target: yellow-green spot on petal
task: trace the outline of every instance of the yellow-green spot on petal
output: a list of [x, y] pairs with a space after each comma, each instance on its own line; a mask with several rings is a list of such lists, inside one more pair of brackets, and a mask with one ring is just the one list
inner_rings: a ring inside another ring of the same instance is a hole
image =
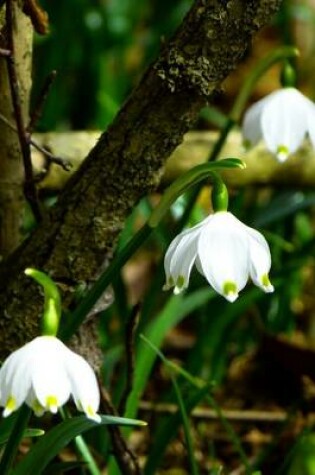
[[283, 145], [279, 145], [277, 148], [276, 154], [279, 160], [282, 161], [286, 159], [289, 154], [289, 150], [287, 146]]
[[168, 279], [167, 284], [169, 287], [173, 287], [175, 284], [174, 279], [171, 275]]
[[53, 395], [50, 395], [46, 397], [46, 406], [50, 411], [54, 413], [57, 412], [58, 406], [58, 401], [57, 397]]
[[35, 415], [40, 416], [45, 412], [45, 410], [38, 400], [36, 398], [32, 403], [31, 407], [35, 414]]
[[230, 301], [232, 302], [235, 301], [238, 295], [238, 291], [236, 283], [231, 281], [226, 281], [223, 285], [223, 293], [226, 298]]
[[15, 398], [12, 396], [10, 396], [7, 401], [4, 409], [3, 416], [5, 417], [10, 415], [10, 414], [16, 410], [17, 406]]
[[179, 275], [176, 281], [176, 287], [181, 288], [183, 287], [185, 283], [185, 279], [184, 276], [180, 275]]
[[261, 278], [261, 282], [265, 292], [270, 293], [274, 291], [274, 288], [269, 279], [269, 278], [268, 274], [263, 274]]
[[94, 420], [96, 422], [101, 422], [101, 418], [95, 411], [90, 404], [85, 409], [86, 416], [90, 419]]
[[92, 405], [88, 405], [86, 408], [86, 412], [89, 417], [95, 417], [96, 414], [94, 410], [91, 406]]
[[269, 287], [267, 286], [271, 285], [269, 278], [270, 277], [266, 274], [264, 274], [261, 278], [262, 285], [266, 287]]

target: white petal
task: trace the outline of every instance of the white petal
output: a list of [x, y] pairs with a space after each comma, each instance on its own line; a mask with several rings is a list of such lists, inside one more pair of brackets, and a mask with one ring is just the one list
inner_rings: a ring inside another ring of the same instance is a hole
[[26, 398], [31, 385], [29, 370], [30, 366], [30, 354], [28, 350], [28, 344], [14, 352], [6, 359], [0, 371], [0, 377], [1, 397], [0, 404], [5, 407], [3, 415], [7, 416], [19, 408]]
[[285, 88], [273, 93], [272, 100], [268, 101], [263, 109], [261, 119], [262, 133], [268, 149], [277, 155], [280, 161], [284, 161], [290, 153], [294, 153], [301, 144], [306, 134], [308, 125], [307, 122], [307, 108], [305, 98], [300, 92], [293, 88]]
[[96, 377], [92, 368], [82, 357], [69, 350], [65, 363], [68, 376], [71, 386], [71, 391], [76, 405], [79, 410], [84, 411], [87, 416], [88, 417], [98, 422], [100, 421], [100, 417], [97, 413], [100, 401], [100, 393]]
[[268, 96], [249, 107], [244, 116], [242, 127], [242, 132], [244, 139], [244, 146], [254, 146], [259, 142], [262, 137], [261, 120], [261, 114], [264, 107], [266, 103], [270, 98], [270, 96]]
[[271, 258], [269, 246], [262, 234], [255, 230], [251, 228], [246, 226], [249, 237], [250, 265], [250, 274], [251, 278], [255, 284], [263, 290], [268, 293], [274, 291], [274, 287], [270, 283], [268, 275], [270, 270], [271, 264]]
[[246, 233], [239, 224], [241, 223], [230, 213], [226, 212], [220, 212], [214, 214], [212, 219], [207, 226], [203, 228], [198, 241], [198, 254], [203, 272], [212, 287], [219, 293], [230, 301], [234, 301], [238, 297], [238, 292], [244, 288], [248, 279], [249, 271], [249, 248], [248, 237]]
[[42, 407], [54, 413], [70, 398], [70, 385], [64, 364], [64, 354], [67, 349], [61, 341], [54, 337], [39, 337], [37, 340], [41, 339], [36, 346], [36, 365], [34, 361], [32, 369], [32, 385], [36, 398]]
[[313, 147], [315, 147], [315, 105], [313, 102], [309, 101], [308, 112], [307, 117], [308, 127], [308, 131], [310, 139], [312, 143]]
[[165, 256], [164, 264], [167, 282], [165, 288], [175, 286], [174, 292], [178, 293], [188, 286], [191, 269], [195, 261], [197, 252], [197, 241], [201, 230], [209, 220], [209, 217], [197, 225], [179, 234], [172, 242]]

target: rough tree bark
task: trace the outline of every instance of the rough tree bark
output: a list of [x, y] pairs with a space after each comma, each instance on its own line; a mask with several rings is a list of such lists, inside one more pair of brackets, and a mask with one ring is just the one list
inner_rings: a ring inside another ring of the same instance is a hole
[[33, 266], [48, 272], [61, 286], [65, 304], [70, 306], [74, 288], [80, 283], [89, 283], [111, 256], [114, 244], [128, 214], [135, 204], [158, 184], [164, 162], [196, 119], [200, 108], [206, 104], [213, 92], [242, 59], [255, 32], [269, 22], [282, 0], [197, 0], [172, 40], [163, 49], [158, 59], [149, 69], [108, 130], [104, 133], [79, 170], [70, 180], [55, 207], [33, 234], [1, 268], [0, 309], [0, 340], [1, 356], [35, 335], [38, 330], [37, 325], [42, 306], [42, 299], [35, 287], [23, 275], [23, 268]]

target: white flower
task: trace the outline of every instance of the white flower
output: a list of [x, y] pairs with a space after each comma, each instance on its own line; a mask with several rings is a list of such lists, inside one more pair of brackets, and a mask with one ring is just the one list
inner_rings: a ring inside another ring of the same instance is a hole
[[229, 212], [220, 211], [208, 217], [197, 225], [179, 234], [171, 243], [166, 253], [164, 263], [166, 278], [165, 290], [174, 286], [175, 295], [188, 287], [190, 272], [195, 263], [198, 270], [208, 281], [213, 288], [232, 303], [237, 299], [239, 291], [245, 287], [249, 276], [256, 285], [266, 292], [273, 292], [274, 288], [270, 283], [268, 275], [271, 265], [271, 259], [269, 247], [264, 237], [257, 231], [245, 225]]
[[309, 134], [313, 147], [315, 147], [315, 104], [293, 87], [288, 87], [276, 91], [270, 94], [250, 107], [244, 116], [243, 129], [244, 142], [245, 146], [251, 146], [256, 144], [263, 138], [268, 149], [277, 156], [278, 160], [282, 162], [286, 160], [289, 154], [294, 153], [300, 146], [307, 133]]
[[41, 336], [36, 338], [11, 354], [5, 361], [0, 370], [0, 405], [4, 407], [3, 416], [7, 416], [18, 409], [24, 402], [33, 409], [36, 415], [42, 415], [45, 411], [56, 412], [72, 395], [78, 410], [85, 412], [87, 417], [99, 422], [101, 417], [97, 414], [100, 398], [99, 390], [95, 374], [89, 364], [80, 356], [69, 349], [57, 338], [53, 336]]

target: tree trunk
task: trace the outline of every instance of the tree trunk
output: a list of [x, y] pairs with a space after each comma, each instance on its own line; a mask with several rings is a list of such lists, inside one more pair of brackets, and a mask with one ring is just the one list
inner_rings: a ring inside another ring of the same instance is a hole
[[23, 270], [30, 265], [48, 272], [61, 285], [65, 307], [71, 304], [74, 289], [81, 283], [88, 284], [111, 257], [113, 248], [129, 212], [143, 196], [155, 188], [159, 181], [165, 161], [182, 139], [183, 135], [194, 123], [201, 107], [205, 105], [213, 92], [242, 59], [255, 32], [269, 21], [282, 0], [228, 0], [197, 0], [175, 36], [163, 50], [159, 58], [149, 69], [108, 130], [103, 134], [78, 171], [69, 181], [57, 204], [32, 235], [2, 267], [0, 295], [0, 339], [1, 357], [38, 333], [38, 320], [42, 307], [42, 299], [33, 284], [23, 276]]
[[[21, 227], [23, 215], [25, 211], [25, 202], [23, 194], [24, 171], [20, 147], [17, 134], [0, 119], [1, 154], [0, 161], [0, 256], [5, 257], [17, 247], [21, 240]], [[31, 87], [32, 36], [32, 26], [29, 18], [22, 13], [20, 2], [13, 3], [15, 21], [13, 25], [13, 39], [15, 47], [15, 63], [19, 86], [22, 115], [26, 122], [28, 118], [29, 106], [29, 99]], [[7, 61], [4, 57], [0, 57], [0, 114], [14, 125], [15, 123], [7, 67]], [[6, 38], [3, 10], [0, 20], [0, 28], [4, 38]], [[5, 44], [0, 45], [5, 48]]]

